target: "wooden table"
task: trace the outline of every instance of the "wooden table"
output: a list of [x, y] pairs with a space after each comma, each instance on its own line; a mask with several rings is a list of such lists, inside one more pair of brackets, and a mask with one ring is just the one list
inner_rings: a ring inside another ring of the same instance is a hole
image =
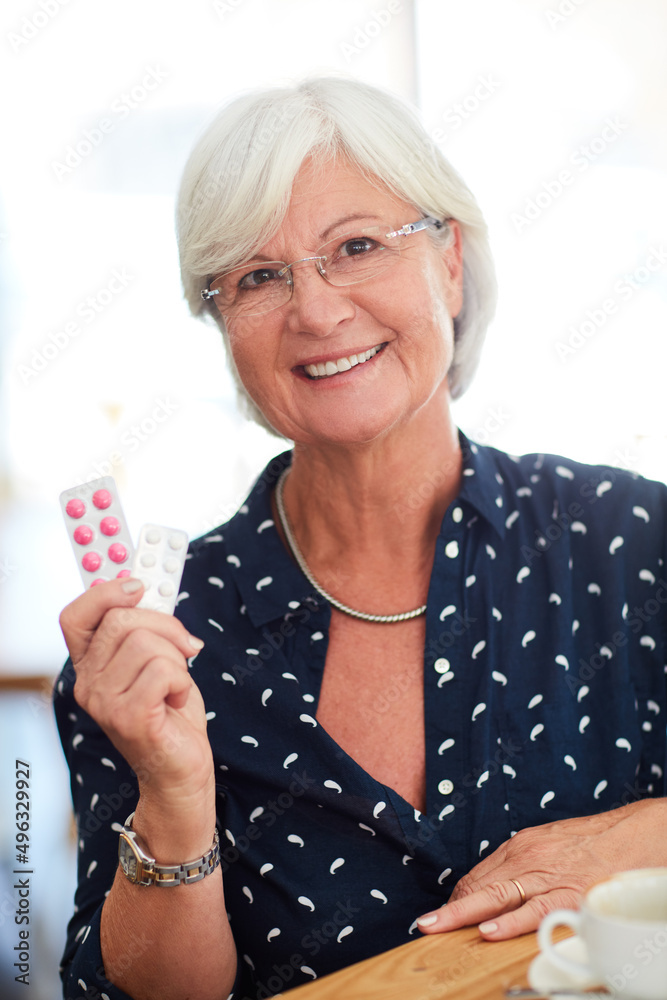
[[[440, 1000], [503, 1000], [505, 989], [510, 986], [526, 986], [528, 965], [539, 951], [535, 932], [506, 941], [492, 943], [481, 939], [476, 927], [469, 927], [444, 934], [428, 935], [307, 984], [280, 994], [290, 1000]], [[554, 934], [556, 939], [569, 936], [569, 930]]]

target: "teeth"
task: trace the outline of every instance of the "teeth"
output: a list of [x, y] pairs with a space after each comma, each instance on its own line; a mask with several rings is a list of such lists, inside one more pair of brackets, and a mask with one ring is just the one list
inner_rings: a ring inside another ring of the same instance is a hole
[[342, 372], [347, 371], [353, 367], [368, 360], [378, 353], [382, 345], [379, 345], [360, 353], [355, 354], [332, 361], [307, 365], [304, 370], [312, 377], [327, 377]]

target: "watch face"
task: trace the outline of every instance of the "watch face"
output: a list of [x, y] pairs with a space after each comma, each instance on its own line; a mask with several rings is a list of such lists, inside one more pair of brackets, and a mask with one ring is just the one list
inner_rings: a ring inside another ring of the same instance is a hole
[[137, 857], [134, 851], [133, 846], [125, 835], [121, 835], [119, 839], [119, 861], [125, 875], [132, 881], [137, 881]]

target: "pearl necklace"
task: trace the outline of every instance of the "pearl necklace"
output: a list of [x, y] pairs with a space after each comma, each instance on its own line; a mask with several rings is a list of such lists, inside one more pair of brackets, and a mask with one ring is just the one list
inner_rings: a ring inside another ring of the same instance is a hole
[[284, 482], [290, 470], [288, 466], [279, 477], [276, 487], [276, 504], [282, 528], [296, 562], [301, 570], [315, 590], [337, 609], [346, 614], [365, 621], [380, 623], [394, 623], [409, 620], [420, 616], [425, 613], [427, 605], [425, 604], [420, 607], [404, 613], [389, 615], [375, 615], [355, 610], [337, 600], [322, 587], [317, 582], [312, 575], [296, 542], [286, 514], [283, 498]]

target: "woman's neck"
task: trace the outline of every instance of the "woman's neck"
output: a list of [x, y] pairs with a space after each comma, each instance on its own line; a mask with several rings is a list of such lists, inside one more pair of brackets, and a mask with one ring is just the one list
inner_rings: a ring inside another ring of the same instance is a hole
[[287, 515], [298, 544], [315, 579], [326, 587], [325, 580], [338, 584], [327, 589], [353, 606], [355, 598], [366, 608], [370, 591], [389, 600], [424, 603], [432, 564], [433, 548], [445, 510], [459, 492], [462, 464], [458, 435], [447, 407], [442, 408], [438, 420], [433, 421], [433, 413], [415, 417], [407, 427], [392, 430], [384, 439], [362, 446], [296, 443], [293, 462], [283, 493]]

